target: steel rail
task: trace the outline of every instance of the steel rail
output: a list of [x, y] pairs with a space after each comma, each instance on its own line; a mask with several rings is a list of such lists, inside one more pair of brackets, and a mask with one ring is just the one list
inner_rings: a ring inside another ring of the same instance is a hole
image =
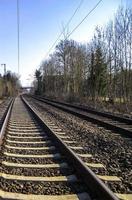
[[[70, 105], [66, 103], [54, 102], [54, 100], [44, 99], [32, 96], [31, 97], [37, 100], [45, 103], [49, 105], [51, 105], [64, 111], [74, 115], [81, 118], [89, 121], [99, 125], [103, 126], [108, 129], [115, 131], [125, 136], [132, 137], [132, 131], [130, 129], [124, 128], [119, 125], [118, 126], [118, 122], [125, 122], [122, 120], [128, 120], [128, 124], [127, 122], [128, 128], [130, 123], [132, 126], [132, 121], [131, 119], [123, 118], [119, 117], [120, 121], [118, 119], [117, 125], [109, 123], [109, 121], [107, 122], [102, 120], [102, 119], [93, 116], [87, 115], [89, 114], [87, 110], [87, 113], [83, 113], [84, 110], [86, 112], [85, 108], [82, 109], [77, 107], [73, 105]], [[102, 113], [102, 115], [101, 116], [101, 112], [99, 112], [99, 116], [106, 117], [110, 119], [113, 119], [109, 117], [111, 116], [111, 114], [107, 116], [107, 113]], [[98, 116], [98, 115], [95, 110], [90, 111], [92, 112]], [[118, 117], [112, 115], [113, 118], [117, 120]], [[82, 114], [81, 112], [82, 110]], [[75, 109], [77, 110], [74, 110]], [[103, 116], [104, 115], [106, 116]]]
[[81, 178], [87, 186], [99, 199], [104, 200], [120, 200], [115, 195], [100, 179], [93, 173], [91, 169], [89, 169], [77, 155], [61, 140], [48, 126], [43, 120], [41, 116], [37, 113], [36, 112], [24, 97], [21, 97], [23, 102], [33, 115], [35, 118], [47, 132], [54, 140], [55, 143], [63, 154], [68, 158], [68, 162], [74, 167], [79, 177], [81, 177]]
[[14, 99], [12, 99], [9, 104], [7, 108], [5, 113], [4, 113], [2, 126], [0, 132], [0, 146], [1, 146], [3, 138], [4, 138], [5, 130], [7, 126], [7, 125], [11, 112], [14, 101]]

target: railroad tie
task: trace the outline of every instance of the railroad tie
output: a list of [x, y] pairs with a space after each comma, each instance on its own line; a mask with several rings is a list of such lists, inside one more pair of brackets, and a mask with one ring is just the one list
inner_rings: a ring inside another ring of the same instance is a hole
[[67, 163], [55, 164], [28, 164], [14, 163], [9, 162], [5, 161], [2, 161], [2, 164], [9, 167], [13, 167], [28, 168], [68, 168], [68, 164]]
[[63, 139], [70, 139], [70, 137], [68, 136], [59, 135], [60, 138]]
[[28, 133], [25, 132], [23, 133], [11, 132], [11, 134], [8, 130], [8, 135], [6, 136], [10, 135], [13, 136], [20, 135], [24, 135], [22, 136], [27, 135], [32, 135], [37, 136], [41, 135], [45, 136], [46, 134], [42, 132]]
[[80, 146], [76, 147], [78, 146], [70, 146], [68, 147], [74, 150], [83, 150], [83, 147], [78, 147]]
[[120, 178], [116, 176], [112, 176], [102, 175], [97, 175], [98, 177], [99, 178], [104, 181], [112, 181], [110, 182], [117, 181], [115, 182], [119, 181], [118, 182], [122, 180]]
[[119, 199], [124, 200], [132, 200], [132, 194], [123, 194], [115, 193], [115, 194]]
[[54, 146], [46, 147], [19, 147], [7, 145], [4, 146], [10, 149], [14, 149], [27, 150], [55, 150], [55, 147]]
[[61, 132], [53, 131], [58, 135], [66, 135], [66, 133], [65, 132]]
[[[50, 140], [44, 141], [32, 141], [34, 142], [28, 141], [29, 142], [25, 141], [18, 141], [8, 140], [7, 138], [6, 142], [12, 143], [23, 144], [49, 144], [52, 142]], [[25, 139], [24, 137], [23, 139]]]
[[89, 163], [85, 162], [85, 163], [88, 167], [95, 168], [104, 168], [105, 170], [105, 166], [103, 164], [99, 163]]
[[5, 179], [13, 180], [28, 181], [36, 181], [51, 182], [77, 182], [78, 180], [76, 176], [74, 175], [64, 176], [60, 176], [46, 177], [42, 177], [38, 176], [40, 177], [30, 176], [12, 175], [10, 174], [0, 173], [0, 177], [1, 177]]
[[39, 155], [37, 153], [36, 155], [30, 154], [16, 154], [5, 152], [4, 151], [4, 155], [12, 157], [27, 158], [51, 158], [60, 159], [61, 158], [61, 154], [58, 153], [54, 154]]
[[23, 136], [25, 137], [19, 136], [13, 136], [8, 134], [7, 137], [11, 138], [24, 139], [22, 138], [27, 139], [45, 139], [45, 140], [50, 138], [47, 136], [39, 136], [35, 137], [31, 136]]
[[70, 144], [75, 144], [77, 142], [73, 141], [63, 140], [63, 142]]
[[74, 194], [58, 195], [37, 195], [27, 194], [23, 194], [17, 193], [7, 192], [0, 190], [0, 197], [4, 199], [11, 199], [15, 200], [13, 199], [20, 200], [20, 199], [25, 200], [29, 199], [32, 200], [37, 200], [35, 199], [40, 200], [91, 200], [91, 199], [88, 194], [89, 193], [83, 192], [85, 193]]
[[91, 158], [92, 156], [92, 154], [77, 154], [79, 157], [84, 158]]
[[19, 133], [31, 133], [29, 132], [33, 133], [36, 132], [34, 133], [38, 132], [42, 132], [40, 133], [45, 132], [41, 129], [39, 129], [33, 130], [34, 129], [28, 130], [25, 129], [25, 130], [18, 129], [14, 130], [8, 129], [8, 133], [16, 132]]

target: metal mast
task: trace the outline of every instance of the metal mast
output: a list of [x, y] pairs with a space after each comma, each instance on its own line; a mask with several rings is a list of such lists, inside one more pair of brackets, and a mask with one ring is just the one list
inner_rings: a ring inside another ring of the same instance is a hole
[[17, 0], [17, 47], [18, 53], [17, 57], [18, 61], [18, 73], [19, 75], [20, 65], [20, 36], [19, 31], [20, 33], [20, 28], [19, 24], [20, 22], [20, 18], [19, 13], [20, 15], [19, 10], [19, 0]]

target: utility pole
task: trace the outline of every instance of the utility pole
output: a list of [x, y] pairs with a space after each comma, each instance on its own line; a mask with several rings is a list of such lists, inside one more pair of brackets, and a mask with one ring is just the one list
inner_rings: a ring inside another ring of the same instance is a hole
[[19, 0], [17, 0], [17, 47], [18, 53], [17, 58], [18, 56], [18, 74], [19, 76], [20, 68], [20, 24], [19, 26], [20, 22], [20, 15], [19, 11], [20, 13], [19, 8]]
[[6, 75], [6, 64], [1, 64], [1, 66], [4, 66], [4, 75]]

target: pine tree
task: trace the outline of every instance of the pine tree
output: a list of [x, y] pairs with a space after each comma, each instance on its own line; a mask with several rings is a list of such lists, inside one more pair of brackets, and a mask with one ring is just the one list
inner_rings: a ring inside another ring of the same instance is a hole
[[35, 75], [35, 76], [37, 80], [37, 87], [36, 94], [39, 95], [41, 94], [41, 87], [42, 83], [41, 85], [42, 80], [42, 76], [40, 70], [36, 70]]
[[95, 83], [95, 89], [96, 97], [98, 100], [98, 97], [104, 97], [106, 94], [107, 78], [107, 66], [105, 62], [101, 47], [98, 46], [95, 52], [95, 62], [94, 71], [95, 81], [94, 85]]

